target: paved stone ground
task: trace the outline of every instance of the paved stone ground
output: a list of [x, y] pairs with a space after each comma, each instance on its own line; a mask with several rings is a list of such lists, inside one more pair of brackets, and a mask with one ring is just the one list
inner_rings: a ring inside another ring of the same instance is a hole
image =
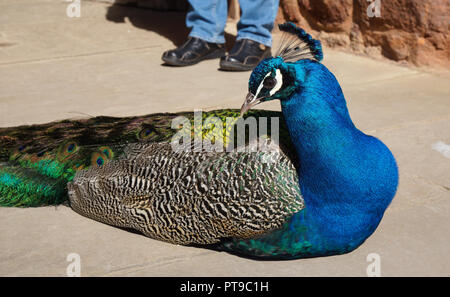
[[[350, 254], [323, 258], [288, 261], [256, 261], [203, 249], [170, 245], [93, 221], [78, 215], [65, 206], [28, 209], [0, 208], [0, 276], [65, 276], [68, 263], [65, 259], [69, 253], [78, 253], [81, 258], [81, 275], [86, 276], [365, 276], [368, 253], [379, 253], [381, 261], [381, 275], [386, 276], [450, 276], [450, 218], [450, 73], [400, 67], [390, 62], [373, 60], [326, 49], [324, 63], [336, 76], [342, 85], [353, 120], [360, 129], [381, 139], [390, 147], [397, 159], [400, 170], [400, 184], [398, 193], [377, 230], [360, 248]], [[245, 96], [249, 73], [231, 73], [217, 71], [219, 61], [210, 61], [186, 68], [162, 67], [160, 57], [163, 51], [181, 42], [186, 34], [183, 14], [154, 12], [136, 8], [112, 7], [106, 3], [82, 1], [80, 18], [68, 18], [66, 14], [67, 2], [55, 0], [0, 0], [0, 127], [38, 123], [61, 119], [100, 115], [124, 116], [159, 112], [230, 107], [239, 108]], [[279, 110], [279, 104], [275, 102], [260, 107]]]

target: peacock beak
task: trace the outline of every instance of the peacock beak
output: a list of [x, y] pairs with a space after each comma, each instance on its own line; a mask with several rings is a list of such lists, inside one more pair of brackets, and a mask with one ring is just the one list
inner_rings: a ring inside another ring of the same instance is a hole
[[241, 117], [249, 110], [253, 107], [262, 102], [260, 101], [266, 97], [262, 97], [256, 98], [254, 97], [256, 96], [249, 92], [247, 95], [245, 100], [241, 108], [240, 113], [240, 117]]

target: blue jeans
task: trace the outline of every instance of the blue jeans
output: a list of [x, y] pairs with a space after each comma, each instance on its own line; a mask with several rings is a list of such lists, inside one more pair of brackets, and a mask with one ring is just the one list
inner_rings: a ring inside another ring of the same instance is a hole
[[[191, 7], [186, 18], [186, 24], [188, 28], [193, 28], [188, 36], [196, 37], [212, 43], [225, 43], [224, 30], [228, 14], [227, 0], [189, 0]], [[279, 0], [239, 0], [240, 7], [242, 12], [239, 23], [237, 25], [238, 32], [236, 40], [244, 39], [250, 39], [270, 47], [272, 43], [272, 38], [271, 34], [278, 9]]]

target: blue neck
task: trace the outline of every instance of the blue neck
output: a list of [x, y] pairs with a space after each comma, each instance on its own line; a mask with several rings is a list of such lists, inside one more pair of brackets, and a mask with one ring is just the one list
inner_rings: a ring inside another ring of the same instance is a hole
[[398, 181], [398, 174], [395, 160], [388, 148], [378, 139], [364, 134], [355, 127], [349, 115], [341, 88], [335, 78], [322, 64], [307, 60], [302, 60], [285, 67], [293, 67], [289, 71], [296, 77], [295, 90], [281, 100], [282, 111], [300, 163], [297, 168], [300, 189], [305, 202], [305, 209], [293, 215], [281, 229], [269, 233], [257, 239], [237, 241], [234, 248], [245, 253], [274, 258], [296, 258], [322, 256], [349, 252], [359, 246], [377, 227], [385, 211], [395, 194]]
[[[330, 82], [324, 91], [323, 77], [318, 78], [317, 85], [294, 92], [289, 99], [282, 101], [282, 110], [296, 151], [300, 161], [298, 168], [299, 183], [306, 207], [302, 214], [295, 215], [290, 222], [290, 227], [310, 245], [309, 252], [315, 254], [343, 253], [356, 248], [376, 229], [386, 209], [396, 192], [398, 176], [395, 160], [387, 147], [378, 139], [364, 134], [355, 127], [348, 113], [342, 91], [333, 76], [325, 78]], [[325, 75], [332, 75], [328, 71]], [[302, 248], [299, 252], [306, 252]]]

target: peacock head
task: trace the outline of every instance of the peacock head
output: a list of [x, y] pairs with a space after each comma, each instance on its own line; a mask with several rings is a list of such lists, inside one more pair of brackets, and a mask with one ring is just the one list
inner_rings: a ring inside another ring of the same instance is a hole
[[249, 91], [241, 109], [241, 116], [247, 111], [259, 103], [276, 99], [282, 100], [288, 98], [302, 83], [305, 73], [299, 73], [298, 63], [316, 63], [322, 60], [323, 56], [322, 49], [320, 41], [314, 39], [302, 29], [296, 26], [293, 23], [290, 22], [279, 25], [279, 29], [283, 32], [282, 41], [275, 57], [268, 58], [260, 62], [251, 74], [249, 81]]

